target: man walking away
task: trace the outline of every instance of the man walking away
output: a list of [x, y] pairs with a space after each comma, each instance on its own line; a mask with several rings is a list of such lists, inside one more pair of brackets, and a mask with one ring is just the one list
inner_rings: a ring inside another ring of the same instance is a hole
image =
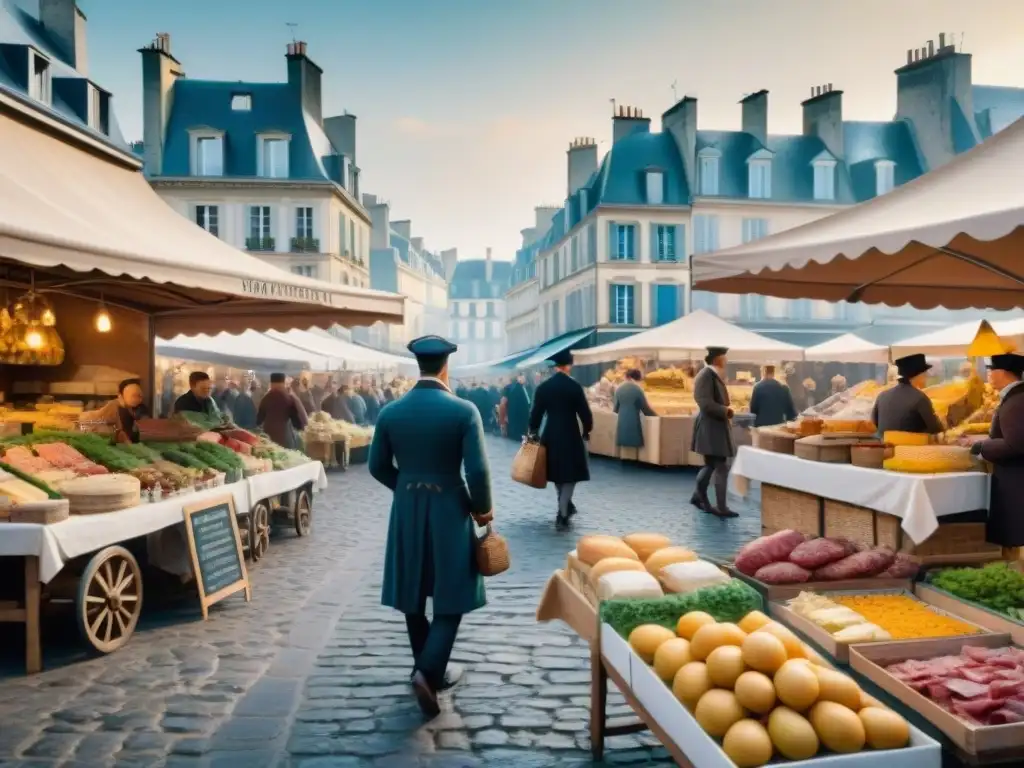
[[[694, 423], [691, 450], [702, 455], [704, 464], [697, 477], [696, 489], [690, 503], [702, 511], [723, 518], [738, 517], [727, 507], [728, 461], [736, 454], [731, 432], [732, 409], [726, 383], [727, 348], [709, 347], [705, 366], [697, 375], [694, 381], [694, 397], [699, 409]], [[715, 487], [716, 505], [712, 505], [708, 496], [708, 488], [713, 478]]]
[[287, 377], [282, 373], [272, 373], [270, 379], [270, 389], [260, 402], [256, 419], [257, 423], [275, 443], [289, 449], [297, 449], [299, 445], [298, 433], [307, 427], [307, 414], [302, 403], [293, 391], [288, 390], [285, 383]]
[[[474, 521], [483, 526], [492, 520], [490, 476], [480, 415], [474, 405], [453, 395], [448, 384], [447, 359], [458, 347], [437, 335], [414, 339], [407, 347], [417, 358], [421, 378], [411, 391], [381, 410], [370, 449], [369, 470], [374, 478], [393, 491], [383, 577], [382, 604], [404, 612], [414, 663], [412, 687], [421, 710], [429, 719], [439, 714], [438, 693], [452, 687], [459, 677], [458, 670], [446, 669], [463, 615], [486, 605], [484, 585], [476, 565]], [[426, 599], [432, 597], [433, 618], [426, 618]]]
[[1024, 496], [1024, 387], [1021, 382], [1024, 371], [1024, 357], [1015, 353], [992, 356], [988, 381], [1000, 394], [1000, 402], [991, 424], [989, 438], [972, 445], [972, 452], [993, 464], [986, 536], [988, 542], [1003, 547], [1005, 560], [1016, 561], [1020, 559], [1020, 547], [1024, 546], [1024, 512], [1021, 508], [1021, 500]]
[[764, 365], [762, 373], [762, 378], [753, 388], [750, 404], [750, 412], [755, 415], [755, 427], [772, 426], [796, 419], [796, 413], [792, 395], [788, 387], [775, 378], [775, 365]]
[[554, 483], [557, 492], [558, 508], [556, 526], [560, 531], [568, 528], [570, 519], [577, 511], [572, 499], [576, 484], [590, 479], [586, 442], [593, 427], [593, 417], [582, 386], [569, 376], [573, 359], [570, 351], [564, 350], [548, 358], [555, 368], [555, 374], [538, 386], [530, 415], [528, 427], [530, 434], [537, 435], [546, 416], [547, 420], [539, 441], [546, 447], [548, 481]]

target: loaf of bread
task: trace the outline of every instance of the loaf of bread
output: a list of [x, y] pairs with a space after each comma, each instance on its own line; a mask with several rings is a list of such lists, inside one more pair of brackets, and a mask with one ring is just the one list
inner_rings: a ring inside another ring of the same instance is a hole
[[657, 598], [663, 596], [663, 592], [657, 580], [647, 572], [622, 571], [616, 571], [605, 575], [599, 580], [597, 588], [597, 595], [600, 600], [627, 598]]
[[591, 566], [597, 564], [600, 560], [610, 557], [619, 557], [639, 561], [638, 555], [621, 539], [616, 537], [600, 535], [584, 536], [579, 541], [577, 545], [577, 555], [580, 561]]
[[623, 541], [636, 552], [641, 561], [645, 561], [652, 554], [661, 549], [671, 546], [672, 542], [668, 537], [659, 534], [649, 533], [634, 533], [623, 537]]
[[655, 552], [648, 557], [645, 562], [645, 566], [649, 573], [657, 578], [661, 577], [661, 571], [664, 567], [675, 563], [696, 561], [698, 557], [695, 553], [683, 547], [673, 546], [661, 549]]
[[590, 569], [589, 574], [592, 583], [596, 585], [602, 576], [609, 573], [623, 571], [627, 571], [646, 572], [644, 564], [636, 560], [619, 557], [608, 557], [602, 559]]

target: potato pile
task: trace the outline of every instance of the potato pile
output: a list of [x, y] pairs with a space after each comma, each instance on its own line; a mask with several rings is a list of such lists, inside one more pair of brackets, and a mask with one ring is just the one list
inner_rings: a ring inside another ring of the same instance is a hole
[[692, 612], [680, 617], [675, 632], [659, 625], [647, 624], [636, 628], [627, 639], [632, 649], [652, 667], [657, 676], [671, 686], [674, 696], [688, 709], [706, 733], [721, 741], [724, 752], [740, 768], [766, 765], [776, 754], [788, 760], [806, 760], [825, 750], [835, 753], [853, 753], [866, 749], [899, 749], [909, 744], [909, 726], [903, 718], [863, 692], [851, 678], [825, 665], [792, 631], [755, 610], [736, 624], [716, 622], [708, 613]]

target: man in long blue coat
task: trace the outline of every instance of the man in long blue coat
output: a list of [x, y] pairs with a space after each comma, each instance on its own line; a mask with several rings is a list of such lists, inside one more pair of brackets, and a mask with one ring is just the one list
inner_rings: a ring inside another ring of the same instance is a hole
[[[369, 455], [369, 471], [374, 478], [394, 492], [389, 523], [381, 603], [404, 613], [414, 661], [412, 684], [419, 706], [428, 718], [439, 714], [437, 694], [456, 682], [446, 672], [462, 616], [485, 605], [484, 583], [476, 565], [474, 521], [483, 526], [492, 519], [490, 478], [480, 414], [471, 402], [457, 398], [449, 389], [447, 359], [458, 347], [435, 335], [412, 340], [407, 348], [417, 357], [421, 380], [405, 395], [380, 411]], [[432, 598], [433, 620], [426, 618], [426, 598]]]

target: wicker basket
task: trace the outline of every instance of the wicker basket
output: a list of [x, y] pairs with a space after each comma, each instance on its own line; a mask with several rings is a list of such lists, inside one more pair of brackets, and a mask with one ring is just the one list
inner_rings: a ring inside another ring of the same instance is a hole
[[921, 544], [915, 544], [906, 536], [903, 540], [903, 549], [917, 556], [935, 561], [950, 557], [955, 558], [959, 556], [990, 555], [995, 559], [1002, 554], [1002, 547], [986, 542], [985, 523], [940, 523], [936, 532]]
[[875, 521], [876, 513], [872, 510], [825, 498], [823, 505], [824, 513], [823, 536], [837, 538], [844, 538], [861, 545], [874, 547], [877, 543], [876, 538]]
[[807, 535], [820, 536], [822, 531], [821, 510], [820, 498], [809, 494], [768, 484], [761, 484], [761, 511], [762, 535], [766, 535], [782, 530], [791, 529]]

